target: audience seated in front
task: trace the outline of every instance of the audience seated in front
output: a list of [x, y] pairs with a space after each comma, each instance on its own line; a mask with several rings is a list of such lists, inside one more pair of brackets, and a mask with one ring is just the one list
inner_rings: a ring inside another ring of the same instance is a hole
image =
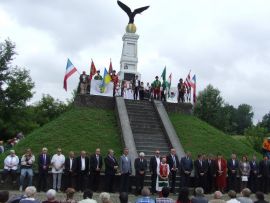
[[36, 192], [36, 188], [33, 186], [30, 186], [26, 187], [25, 191], [25, 195], [26, 197], [22, 199], [21, 199], [19, 203], [40, 203], [39, 201], [35, 199]]
[[241, 203], [236, 199], [237, 195], [236, 192], [234, 190], [230, 190], [228, 193], [228, 195], [230, 199], [230, 200], [227, 201], [227, 203]]
[[241, 203], [253, 203], [253, 201], [250, 197], [251, 193], [250, 189], [246, 188], [244, 188], [241, 192], [242, 197], [237, 198], [237, 200]]
[[6, 203], [8, 201], [9, 197], [9, 192], [7, 191], [0, 191], [0, 203]]
[[51, 189], [47, 191], [46, 194], [47, 200], [46, 200], [41, 203], [59, 203], [56, 199], [56, 191], [52, 189]]
[[146, 203], [144, 202], [151, 203], [155, 203], [155, 200], [150, 197], [150, 189], [149, 191], [148, 187], [143, 187], [142, 191], [141, 192], [142, 197], [139, 198], [134, 202], [139, 203]]
[[208, 203], [208, 199], [204, 196], [204, 189], [202, 187], [198, 187], [196, 188], [195, 189], [195, 194], [193, 198], [191, 200], [192, 203]]
[[216, 191], [214, 194], [214, 198], [208, 202], [211, 203], [226, 203], [226, 201], [222, 199], [222, 195], [223, 196], [221, 192], [220, 191]]
[[175, 201], [173, 199], [169, 198], [170, 188], [166, 187], [163, 187], [161, 192], [162, 196], [163, 197], [156, 198], [156, 203], [174, 203]]
[[82, 200], [77, 203], [97, 203], [97, 201], [93, 199], [92, 200], [93, 194], [94, 193], [90, 190], [88, 189], [84, 191], [83, 196], [83, 200]]
[[178, 203], [191, 203], [190, 199], [189, 198], [189, 188], [185, 187], [184, 187], [180, 188], [180, 189], [177, 201], [175, 202]]
[[253, 202], [256, 203], [268, 203], [268, 201], [265, 201], [264, 198], [264, 193], [262, 192], [256, 192], [256, 196], [255, 194], [257, 201]]

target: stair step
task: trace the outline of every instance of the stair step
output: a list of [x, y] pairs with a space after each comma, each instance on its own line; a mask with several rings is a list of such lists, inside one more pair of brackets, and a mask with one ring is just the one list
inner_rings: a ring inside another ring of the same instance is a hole
[[133, 133], [134, 138], [149, 138], [153, 139], [158, 138], [156, 139], [161, 138], [165, 140], [167, 139], [163, 133], [162, 132], [156, 133], [151, 133], [143, 132], [141, 133]]
[[155, 145], [155, 147], [159, 147], [168, 146], [168, 143], [166, 142], [157, 142], [155, 141], [154, 143], [152, 139], [152, 143], [151, 141], [146, 142], [148, 141], [137, 141], [135, 140], [136, 147], [145, 146], [151, 146]]
[[131, 126], [132, 129], [138, 129], [136, 128], [141, 129], [149, 129], [158, 130], [162, 131], [162, 127], [160, 125], [156, 124], [138, 124], [132, 123]]
[[[142, 151], [140, 150], [155, 151], [157, 148], [157, 146], [153, 145], [155, 146], [136, 146], [137, 150]], [[159, 150], [165, 151], [169, 150], [169, 149], [168, 145], [166, 145], [164, 144], [163, 146], [159, 147]]]
[[159, 117], [154, 116], [150, 115], [132, 114], [134, 115], [132, 115], [128, 114], [129, 120], [133, 120], [137, 121], [135, 120], [148, 121], [156, 121], [160, 122], [160, 121]]
[[156, 119], [157, 120], [149, 120], [142, 118], [138, 119], [129, 119], [130, 123], [133, 124], [133, 123], [136, 124], [159, 124], [160, 126], [160, 120]]
[[161, 128], [142, 128], [144, 129], [140, 128], [142, 129], [138, 128], [132, 128], [132, 132], [135, 133], [141, 133], [152, 134], [163, 133], [163, 132]]
[[150, 110], [154, 110], [156, 109], [152, 106], [154, 105], [140, 105], [126, 104], [126, 108], [129, 109], [141, 109]]
[[157, 116], [156, 112], [149, 111], [151, 112], [147, 111], [140, 111], [142, 112], [138, 111], [129, 111], [128, 109], [127, 113], [128, 111], [128, 116], [130, 117], [134, 116], [143, 117], [147, 116], [150, 117], [155, 117]]
[[[153, 150], [143, 150], [143, 151], [145, 154], [145, 158], [149, 158], [148, 159], [153, 156], [156, 150], [159, 150], [162, 157], [163, 156], [167, 156], [169, 153], [169, 149], [167, 150], [160, 150], [157, 148]], [[142, 151], [138, 150], [137, 150], [138, 153]]]

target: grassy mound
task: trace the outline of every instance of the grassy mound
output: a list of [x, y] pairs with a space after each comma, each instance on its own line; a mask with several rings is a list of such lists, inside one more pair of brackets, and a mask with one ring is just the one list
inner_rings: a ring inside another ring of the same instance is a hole
[[[114, 111], [91, 108], [73, 108], [73, 109], [65, 113], [53, 121], [34, 131], [15, 146], [16, 154], [20, 156], [23, 154], [26, 148], [30, 147], [36, 156], [38, 155], [43, 147], [47, 147], [49, 151], [49, 154], [55, 154], [58, 147], [61, 147], [64, 154], [67, 155], [70, 150], [74, 151], [78, 155], [81, 150], [85, 150], [90, 154], [94, 153], [96, 148], [100, 148], [103, 155], [107, 154], [108, 149], [114, 149], [116, 156], [119, 156], [121, 151], [122, 145], [120, 139], [120, 132], [117, 125], [117, 121], [115, 116]], [[1, 165], [3, 164], [3, 160], [6, 155], [4, 153], [1, 157]]]
[[194, 116], [179, 114], [171, 113], [173, 114], [169, 114], [170, 119], [173, 124], [181, 142], [184, 148], [184, 150], [191, 151], [194, 159], [199, 153], [207, 153], [205, 154], [211, 153], [215, 155], [219, 152], [225, 157], [229, 158], [232, 152], [235, 152], [239, 157], [246, 154], [250, 157], [255, 153], [261, 159], [261, 155], [256, 152], [250, 147], [241, 141], [234, 139], [230, 136], [225, 134], [219, 130], [211, 126], [205, 122], [199, 119]]

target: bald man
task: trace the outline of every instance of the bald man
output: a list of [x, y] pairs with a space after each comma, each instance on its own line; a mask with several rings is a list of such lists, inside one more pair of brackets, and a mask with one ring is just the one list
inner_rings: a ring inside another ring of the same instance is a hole
[[103, 164], [102, 157], [100, 153], [101, 153], [99, 148], [97, 148], [94, 154], [90, 156], [90, 187], [95, 193], [98, 189], [100, 180], [100, 172], [102, 168]]
[[76, 158], [76, 164], [77, 182], [77, 190], [82, 192], [86, 189], [88, 182], [89, 164], [89, 159], [86, 155], [86, 151], [81, 151], [80, 156]]

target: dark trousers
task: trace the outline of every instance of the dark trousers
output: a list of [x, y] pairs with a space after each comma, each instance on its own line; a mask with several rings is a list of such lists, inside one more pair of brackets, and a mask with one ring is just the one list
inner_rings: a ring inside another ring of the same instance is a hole
[[205, 192], [206, 190], [206, 186], [207, 178], [206, 174], [202, 176], [200, 174], [197, 178], [197, 185], [198, 187], [202, 187], [204, 190]]
[[268, 176], [262, 176], [261, 179], [261, 186], [260, 191], [264, 192], [266, 195], [268, 192], [268, 182], [269, 184]]
[[136, 176], [136, 192], [137, 194], [141, 194], [141, 191], [144, 185], [144, 182], [145, 174], [141, 175], [142, 174], [136, 174], [135, 178]]
[[155, 173], [154, 172], [151, 176], [151, 192], [154, 193], [156, 192], [156, 188], [157, 174]]
[[105, 191], [111, 193], [113, 192], [113, 190], [115, 175], [113, 174], [105, 174], [105, 185], [106, 183], [105, 187]]
[[2, 177], [2, 179], [4, 182], [9, 174], [11, 177], [12, 182], [16, 181], [17, 171], [18, 170], [10, 170], [4, 169], [3, 172]]
[[162, 90], [161, 93], [161, 100], [166, 101], [166, 95], [164, 94], [164, 90]]
[[90, 185], [91, 191], [92, 189], [95, 193], [98, 189], [100, 180], [100, 172], [95, 171], [91, 171], [90, 174]]
[[254, 174], [252, 172], [249, 178], [249, 187], [253, 193], [257, 192], [258, 188], [258, 179], [257, 174]]
[[77, 176], [77, 191], [82, 191], [82, 192], [86, 189], [88, 181], [88, 176], [86, 171], [80, 171]]
[[72, 172], [66, 172], [62, 175], [65, 175], [63, 176], [64, 180], [64, 192], [67, 188], [71, 188], [69, 187], [74, 188], [75, 186], [75, 174]]
[[180, 103], [180, 100], [183, 104], [184, 102], [184, 93], [179, 91], [178, 94], [178, 103]]
[[130, 174], [128, 173], [124, 173], [126, 174], [121, 174], [120, 181], [120, 192], [129, 192], [129, 176]]
[[134, 99], [135, 100], [137, 100], [139, 87], [135, 87], [134, 90], [134, 95], [133, 93]]
[[181, 187], [189, 187], [190, 185], [190, 175], [185, 174], [181, 174]]
[[171, 185], [170, 183], [171, 187], [171, 192], [174, 193], [175, 193], [176, 178], [176, 173], [178, 172], [174, 171], [171, 171], [170, 175], [170, 179]]
[[139, 93], [140, 100], [144, 100], [144, 90], [140, 90]]
[[207, 176], [206, 192], [206, 193], [210, 194], [214, 191], [215, 187], [215, 177], [213, 175], [209, 174]]
[[229, 182], [228, 188], [229, 190], [233, 190], [237, 192], [237, 181], [236, 172], [235, 174], [231, 174], [228, 176]]
[[38, 184], [37, 189], [38, 191], [42, 191], [46, 192], [47, 190], [47, 183], [48, 171], [46, 170], [41, 170], [39, 171], [38, 180]]

